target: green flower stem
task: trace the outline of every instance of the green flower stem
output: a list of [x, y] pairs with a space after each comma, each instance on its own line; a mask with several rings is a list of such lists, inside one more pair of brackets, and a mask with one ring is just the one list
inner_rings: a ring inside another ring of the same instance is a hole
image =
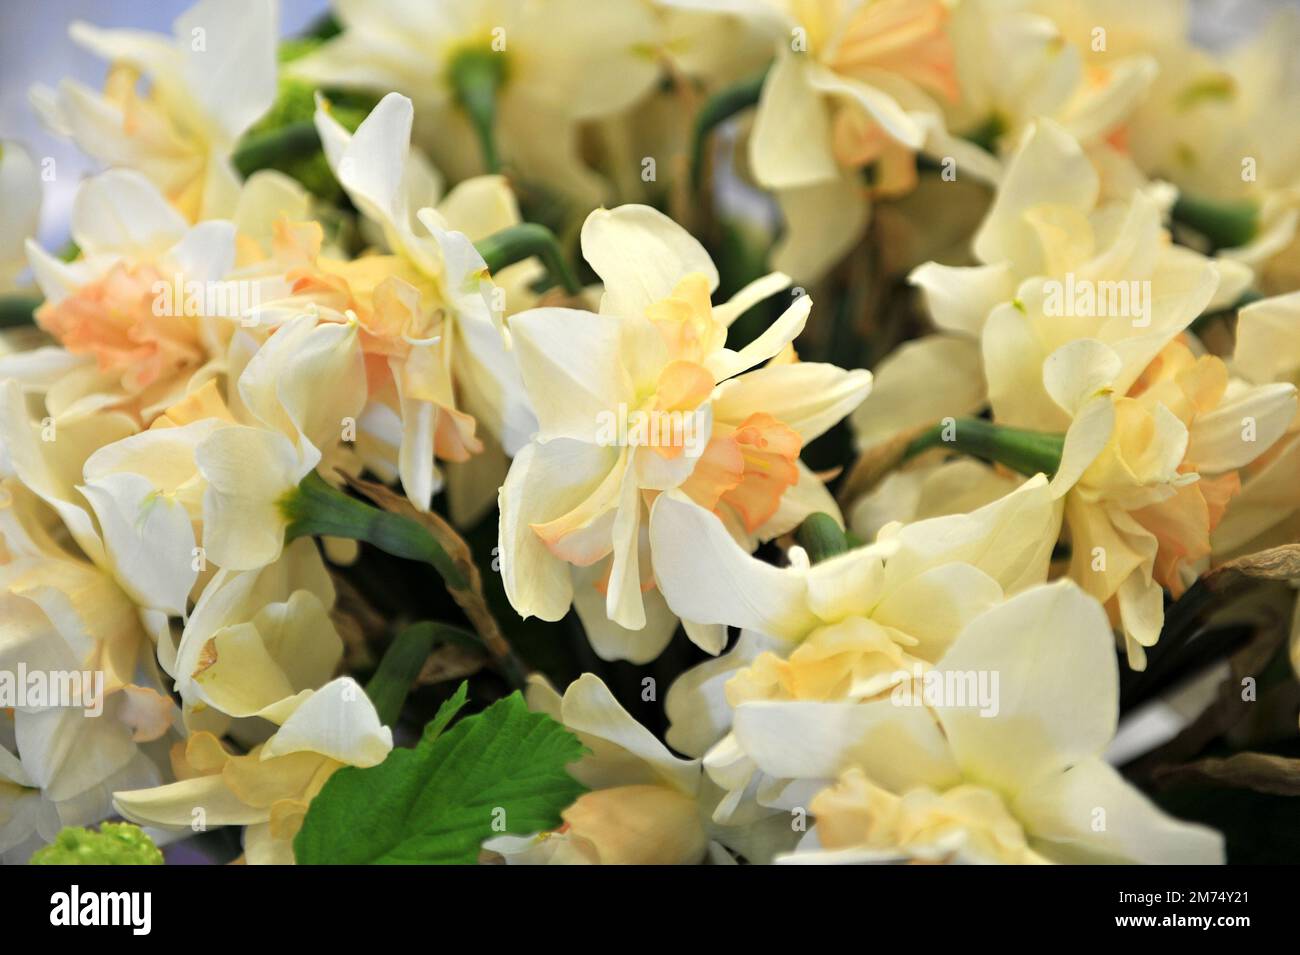
[[428, 563], [436, 569], [450, 589], [466, 590], [470, 585], [454, 562], [432, 534], [413, 520], [378, 508], [350, 496], [328, 484], [320, 475], [313, 471], [279, 503], [288, 522], [286, 542], [305, 536], [333, 536], [367, 542], [390, 555]]
[[246, 136], [238, 145], [232, 157], [232, 162], [241, 176], [246, 177], [261, 169], [278, 168], [291, 161], [311, 156], [321, 150], [320, 140], [313, 120], [297, 120], [275, 129]]
[[521, 223], [502, 230], [475, 243], [476, 248], [487, 264], [489, 271], [494, 274], [511, 265], [535, 256], [541, 260], [553, 280], [562, 286], [569, 295], [581, 294], [582, 288], [565, 259], [555, 236], [547, 227], [534, 223]]
[[1179, 196], [1172, 210], [1173, 220], [1196, 230], [1211, 242], [1215, 249], [1240, 247], [1250, 242], [1255, 236], [1258, 226], [1258, 206], [1251, 200], [1214, 201], [1184, 194]]
[[[1064, 444], [1064, 435], [1003, 426], [981, 419], [962, 417], [947, 427], [940, 423], [923, 432], [909, 444], [902, 458], [906, 460], [932, 448], [947, 447], [985, 460], [1002, 464], [1020, 473], [1031, 476], [1041, 472], [1051, 476], [1059, 467]], [[951, 436], [944, 434], [950, 428]]]
[[727, 119], [758, 103], [768, 70], [764, 69], [761, 73], [751, 78], [737, 83], [718, 92], [709, 98], [700, 109], [694, 125], [690, 158], [690, 181], [693, 189], [698, 189], [701, 183], [706, 147], [711, 132]]
[[822, 511], [809, 515], [801, 524], [796, 534], [797, 543], [804, 548], [813, 564], [846, 552], [850, 548], [845, 532], [832, 517]]
[[391, 726], [396, 722], [410, 690], [429, 656], [436, 646], [449, 642], [456, 642], [479, 648], [480, 643], [474, 634], [446, 624], [425, 621], [411, 625], [398, 634], [386, 651], [378, 668], [365, 687], [382, 723]]
[[34, 324], [34, 312], [41, 304], [41, 299], [18, 295], [0, 296], [0, 329], [28, 326]]
[[496, 103], [498, 93], [506, 78], [506, 60], [504, 54], [487, 48], [465, 49], [452, 58], [449, 68], [449, 79], [457, 102], [466, 113], [479, 140], [486, 171], [493, 174], [500, 170], [500, 162], [495, 139]]

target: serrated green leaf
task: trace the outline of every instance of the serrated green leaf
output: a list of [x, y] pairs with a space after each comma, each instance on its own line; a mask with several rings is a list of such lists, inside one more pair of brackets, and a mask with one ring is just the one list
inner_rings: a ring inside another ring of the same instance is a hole
[[29, 861], [34, 865], [161, 865], [165, 863], [162, 853], [147, 834], [139, 827], [130, 823], [103, 822], [97, 831], [80, 827], [68, 827], [61, 830], [52, 843], [36, 851]]
[[483, 840], [502, 833], [522, 834], [555, 828], [561, 823], [560, 812], [587, 790], [564, 769], [585, 752], [577, 737], [547, 715], [530, 712], [519, 692], [443, 731], [463, 702], [463, 688], [439, 710], [420, 744], [414, 749], [395, 749], [381, 765], [365, 769], [346, 767], [337, 771], [313, 800], [295, 842], [295, 857], [300, 864], [469, 864], [476, 863]]

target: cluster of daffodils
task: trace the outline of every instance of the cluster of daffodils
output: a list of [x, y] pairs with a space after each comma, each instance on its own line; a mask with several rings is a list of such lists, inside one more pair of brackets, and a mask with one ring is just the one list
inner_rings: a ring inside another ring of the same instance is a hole
[[[500, 864], [1203, 863], [1300, 853], [1293, 836], [1259, 830], [1258, 801], [1296, 790], [1300, 655], [1300, 143], [1300, 91], [1285, 68], [1300, 22], [1284, 16], [1238, 49], [1194, 47], [1184, 0], [1132, 4], [1057, 0], [343, 0], [305, 36], [281, 37], [276, 0], [201, 0], [164, 35], [73, 22], [71, 39], [107, 65], [102, 89], [70, 81], [29, 92], [40, 121], [99, 164], [76, 188], [69, 221], [40, 227], [42, 189], [64, 174], [33, 146], [0, 139], [0, 859], [17, 864], [120, 838], [65, 830], [126, 820], [178, 862], [464, 861]], [[1195, 797], [1208, 782], [1229, 792], [1229, 812]], [[1169, 730], [1151, 738], [1132, 717], [1156, 710]]]

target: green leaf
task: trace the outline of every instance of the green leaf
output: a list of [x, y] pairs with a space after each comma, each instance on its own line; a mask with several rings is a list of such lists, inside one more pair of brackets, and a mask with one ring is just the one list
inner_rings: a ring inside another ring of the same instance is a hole
[[451, 721], [466, 704], [468, 699], [468, 681], [462, 681], [455, 694], [441, 705], [432, 720], [426, 725], [419, 745], [425, 746], [433, 744], [441, 735]]
[[444, 728], [464, 702], [464, 687], [440, 709], [416, 749], [395, 749], [380, 766], [363, 769], [348, 766], [335, 772], [312, 803], [294, 845], [299, 864], [475, 864], [483, 840], [502, 833], [526, 834], [558, 827], [561, 811], [587, 790], [564, 769], [585, 752], [577, 737], [547, 715], [530, 712], [518, 691], [444, 732]]
[[97, 831], [79, 827], [64, 828], [51, 844], [36, 851], [29, 861], [34, 865], [161, 865], [165, 863], [162, 853], [145, 832], [135, 824], [103, 822]]

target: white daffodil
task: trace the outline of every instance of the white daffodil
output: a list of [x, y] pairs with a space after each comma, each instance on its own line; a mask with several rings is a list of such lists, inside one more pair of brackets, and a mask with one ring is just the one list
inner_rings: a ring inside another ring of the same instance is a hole
[[27, 269], [25, 242], [36, 235], [40, 217], [42, 182], [38, 168], [28, 152], [14, 141], [0, 141], [0, 294], [10, 293], [18, 289], [18, 277]]
[[[1216, 832], [1168, 817], [1100, 758], [1117, 727], [1118, 674], [1110, 628], [1101, 607], [1069, 581], [1032, 587], [972, 618], [933, 669], [923, 696], [896, 695], [862, 704], [754, 701], [737, 707], [734, 735], [763, 774], [794, 781], [768, 800], [778, 810], [812, 813], [816, 820], [798, 851], [779, 860], [787, 862], [1126, 863], [1222, 863], [1224, 842]], [[997, 691], [988, 707], [966, 691], [981, 674]]]
[[[155, 784], [162, 776], [148, 747], [169, 733], [176, 713], [154, 660], [153, 645], [168, 632], [165, 613], [136, 604], [109, 570], [91, 518], [73, 489], [68, 457], [82, 456], [95, 439], [92, 429], [69, 426], [58, 440], [60, 451], [42, 459], [38, 436], [26, 437], [27, 422], [13, 411], [18, 388], [7, 382], [0, 405], [5, 409], [0, 432], [0, 452], [14, 471], [0, 482], [0, 668], [12, 681], [24, 674], [44, 674], [48, 684], [70, 687], [67, 697], [27, 700], [0, 719], [11, 742], [0, 744], [0, 844], [6, 850], [34, 839], [49, 841], [62, 824], [79, 826], [109, 815], [113, 786]], [[64, 533], [57, 510], [95, 563], [67, 551], [53, 536]], [[93, 430], [110, 435], [112, 422], [99, 421]]]
[[1245, 205], [1251, 209], [1254, 235], [1233, 241], [1219, 254], [1255, 268], [1265, 291], [1279, 293], [1294, 290], [1300, 251], [1295, 234], [1300, 217], [1300, 178], [1295, 170], [1300, 157], [1300, 135], [1288, 119], [1300, 105], [1300, 90], [1289, 70], [1293, 49], [1300, 36], [1300, 21], [1292, 11], [1281, 11], [1255, 36], [1220, 54], [1184, 45], [1161, 52], [1159, 74], [1149, 96], [1128, 125], [1126, 139], [1133, 158], [1144, 171], [1172, 182], [1192, 201]]
[[338, 0], [334, 5], [343, 32], [291, 66], [292, 73], [317, 83], [387, 92], [395, 90], [415, 98], [431, 133], [425, 139], [437, 166], [458, 181], [493, 168], [476, 144], [474, 124], [466, 113], [466, 91], [458, 80], [470, 72], [490, 87], [493, 100], [492, 136], [501, 161], [527, 179], [578, 199], [588, 208], [602, 200], [603, 186], [581, 162], [576, 124], [622, 112], [652, 88], [660, 73], [656, 55], [662, 27], [651, 5], [640, 0], [610, 0], [595, 6], [583, 0], [493, 0], [471, 4], [442, 0], [415, 9], [400, 0]]
[[[188, 222], [233, 215], [241, 181], [230, 160], [237, 141], [269, 108], [276, 97], [278, 14], [276, 0], [202, 0], [175, 21], [172, 37], [135, 30], [105, 30], [77, 20], [69, 29], [73, 40], [111, 63], [103, 94], [67, 78], [55, 89], [33, 87], [32, 102], [51, 131], [69, 137], [83, 150], [109, 167], [140, 171]], [[148, 77], [149, 89], [143, 94], [137, 89], [141, 77]]]
[[115, 792], [113, 803], [119, 813], [137, 824], [182, 830], [204, 831], [209, 826], [244, 825], [245, 859], [251, 864], [293, 864], [292, 844], [310, 804], [332, 774], [343, 766], [371, 767], [383, 762], [392, 747], [392, 731], [380, 724], [378, 714], [360, 686], [350, 678], [341, 676], [312, 693], [300, 695], [273, 736], [244, 755], [232, 755], [211, 732], [193, 733], [176, 759], [178, 781], [158, 787]]
[[[1293, 419], [1284, 436], [1242, 470], [1242, 487], [1211, 537], [1216, 558], [1257, 551], [1296, 540], [1300, 533], [1296, 518], [1300, 517], [1300, 419]], [[1276, 383], [1300, 385], [1300, 292], [1255, 302], [1238, 311], [1235, 347], [1230, 369], [1254, 386]], [[1242, 382], [1230, 379], [1229, 390], [1239, 389]]]
[[547, 714], [574, 732], [589, 752], [568, 768], [571, 774], [590, 789], [562, 813], [563, 825], [554, 831], [525, 836], [499, 836], [483, 845], [512, 864], [696, 864], [706, 860], [723, 865], [734, 862], [728, 848], [752, 862], [766, 862], [795, 843], [790, 827], [782, 820], [743, 827], [715, 825], [709, 818], [722, 792], [701, 773], [700, 760], [675, 757], [656, 737], [632, 718], [598, 677], [586, 673], [568, 687], [562, 698], [540, 675], [531, 677], [527, 693], [530, 709]]
[[[675, 487], [717, 514], [749, 546], [790, 529], [812, 511], [839, 512], [819, 480], [798, 463], [799, 450], [857, 404], [870, 386], [870, 374], [822, 364], [774, 362], [750, 374], [740, 373], [781, 353], [803, 328], [812, 302], [804, 295], [755, 340], [738, 351], [725, 347], [728, 325], [751, 305], [789, 285], [779, 273], [757, 280], [724, 305], [712, 307], [709, 296], [718, 283], [717, 271], [699, 242], [663, 215], [643, 205], [592, 212], [581, 231], [584, 256], [605, 284], [599, 313], [543, 307], [516, 315], [508, 322], [527, 392], [539, 419], [539, 434], [515, 458], [500, 494], [500, 549], [506, 593], [520, 615], [558, 621], [575, 604], [599, 656], [643, 662], [655, 658], [669, 640], [677, 622], [654, 589], [652, 550], [645, 532], [645, 509], [656, 494]], [[688, 635], [713, 653], [720, 649], [725, 636], [719, 627], [696, 627], [686, 619]]]
[[[383, 476], [399, 476], [410, 501], [424, 511], [443, 482], [434, 459], [463, 466], [457, 485], [456, 514], [466, 520], [481, 514], [504, 473], [502, 449], [511, 454], [536, 428], [500, 325], [504, 315], [535, 300], [527, 285], [539, 275], [539, 264], [528, 260], [501, 271], [496, 287], [472, 242], [520, 221], [514, 197], [501, 177], [482, 177], [465, 182], [443, 197], [437, 175], [409, 145], [413, 111], [410, 99], [390, 93], [351, 135], [331, 116], [325, 103], [319, 105], [315, 120], [331, 167], [357, 208], [381, 232], [388, 251], [345, 262], [319, 256], [320, 229], [304, 239], [301, 265], [292, 271], [294, 295], [279, 305], [298, 311], [308, 302], [357, 315], [367, 360], [369, 404], [359, 424], [365, 438], [361, 448], [367, 463]], [[481, 465], [470, 463], [484, 451], [486, 441], [493, 445]]]
[[[838, 0], [795, 0], [756, 2], [740, 6], [769, 27], [776, 45], [776, 59], [764, 84], [749, 144], [749, 163], [757, 183], [775, 192], [785, 218], [785, 234], [774, 251], [773, 264], [802, 282], [816, 281], [861, 238], [868, 219], [871, 195], [896, 196], [910, 191], [916, 184], [916, 153], [937, 157], [954, 157], [963, 169], [986, 177], [996, 172], [996, 163], [977, 146], [948, 136], [937, 99], [954, 100], [959, 96], [948, 29], [949, 6], [939, 0], [889, 0], [866, 3], [843, 3]], [[691, 6], [732, 10], [737, 5], [706, 2]]]
[[[1087, 147], [1099, 146], [1110, 138], [1121, 143], [1126, 122], [1142, 102], [1158, 73], [1150, 44], [1124, 44], [1124, 36], [1141, 30], [1143, 18], [1158, 19], [1149, 8], [1169, 5], [1107, 5], [1104, 14], [1095, 3], [1078, 3], [1071, 0], [965, 0], [954, 7], [950, 33], [961, 97], [948, 108], [949, 127], [1000, 152], [1017, 144], [1026, 128], [1043, 118], [1057, 123]], [[1166, 24], [1157, 22], [1151, 32], [1158, 33]]]
[[26, 391], [43, 395], [48, 412], [59, 422], [113, 410], [129, 413], [146, 426], [162, 410], [222, 370], [227, 343], [239, 325], [252, 323], [251, 309], [261, 300], [285, 294], [284, 278], [264, 275], [237, 278], [241, 251], [256, 247], [265, 218], [306, 213], [306, 196], [278, 173], [260, 173], [250, 179], [234, 220], [210, 220], [191, 227], [147, 179], [132, 171], [112, 170], [82, 183], [74, 200], [71, 230], [82, 257], [65, 263], [29, 240], [27, 250], [33, 273], [46, 299], [36, 314], [36, 321], [58, 344], [0, 357], [0, 378], [17, 380]]
[[323, 321], [308, 313], [282, 324], [258, 349], [242, 330], [232, 342], [230, 363], [231, 383], [224, 398], [213, 380], [170, 408], [149, 429], [101, 448], [86, 461], [84, 491], [95, 507], [119, 572], [142, 588], [177, 584], [170, 613], [179, 614], [196, 576], [195, 555], [227, 571], [252, 571], [274, 562], [281, 554], [288, 518], [281, 507], [284, 499], [311, 471], [345, 460], [344, 439], [365, 406], [366, 380], [358, 323]]
[[303, 539], [293, 542], [276, 562], [257, 570], [234, 572], [219, 570], [200, 595], [170, 658], [161, 661], [174, 679], [174, 687], [184, 703], [188, 727], [223, 735], [232, 719], [261, 718], [279, 724], [304, 698], [335, 675], [343, 656], [343, 643], [329, 615], [335, 600], [334, 587], [313, 541]]
[[702, 783], [699, 761], [676, 758], [656, 737], [632, 718], [598, 677], [587, 673], [569, 686], [562, 697], [541, 677], [531, 678], [527, 694], [530, 708], [550, 716], [574, 732], [590, 752], [569, 768], [572, 775], [590, 789], [562, 813], [564, 825], [557, 831], [526, 836], [500, 836], [483, 845], [514, 864], [699, 864], [709, 849], [708, 817], [700, 803]]
[[[1052, 482], [1054, 494], [1065, 497], [1064, 516], [1071, 542], [1070, 576], [1104, 605], [1124, 635], [1130, 664], [1137, 670], [1145, 668], [1145, 648], [1156, 644], [1163, 622], [1163, 588], [1179, 597], [1211, 552], [1210, 537], [1241, 483], [1236, 472], [1267, 452], [1287, 430], [1297, 411], [1296, 386], [1283, 383], [1230, 389], [1225, 363], [1210, 354], [1197, 358], [1182, 341], [1172, 341], [1145, 365], [1097, 340], [1080, 339], [1061, 346], [1047, 357], [1041, 368], [1043, 387], [1051, 397], [1056, 416], [1037, 419], [1049, 430], [1066, 432], [1061, 464]], [[1003, 344], [1028, 357], [1033, 351], [1022, 338], [1012, 343]], [[1034, 408], [1026, 393], [1020, 408]]]
[[791, 549], [791, 567], [778, 568], [745, 554], [706, 511], [675, 493], [661, 495], [652, 510], [651, 545], [664, 553], [655, 570], [669, 607], [687, 619], [741, 628], [739, 642], [724, 656], [687, 671], [671, 688], [665, 704], [671, 721], [668, 742], [685, 753], [705, 756], [705, 769], [729, 793], [716, 812], [720, 821], [734, 816], [742, 801], [756, 796], [761, 803], [785, 781], [761, 777], [739, 738], [730, 733], [732, 708], [757, 700], [868, 700], [929, 667], [943, 655], [966, 623], [1007, 596], [1045, 579], [1058, 519], [1045, 477], [1040, 475], [1004, 498], [971, 513], [885, 527], [876, 542], [809, 566], [802, 549]]
[[[1134, 376], [1168, 341], [1206, 308], [1234, 301], [1250, 279], [1249, 271], [1232, 263], [1215, 263], [1186, 248], [1173, 245], [1162, 225], [1164, 204], [1159, 190], [1122, 188], [1116, 195], [1077, 141], [1057, 124], [1044, 119], [1028, 130], [972, 243], [976, 267], [925, 264], [912, 273], [911, 281], [922, 289], [928, 310], [940, 332], [905, 345], [880, 364], [875, 390], [852, 417], [861, 447], [869, 447], [901, 431], [972, 412], [984, 404], [986, 378], [996, 418], [1007, 423], [1043, 429], [1047, 425], [1026, 415], [1036, 405], [1030, 394], [1042, 395], [1041, 362], [1020, 364], [1026, 351], [1018, 342], [1005, 340], [1006, 328], [1026, 328], [1056, 346], [1083, 337], [1099, 339], [1132, 356]], [[998, 367], [1009, 362], [1025, 369], [1014, 382]], [[957, 373], [936, 373], [942, 367]]]

